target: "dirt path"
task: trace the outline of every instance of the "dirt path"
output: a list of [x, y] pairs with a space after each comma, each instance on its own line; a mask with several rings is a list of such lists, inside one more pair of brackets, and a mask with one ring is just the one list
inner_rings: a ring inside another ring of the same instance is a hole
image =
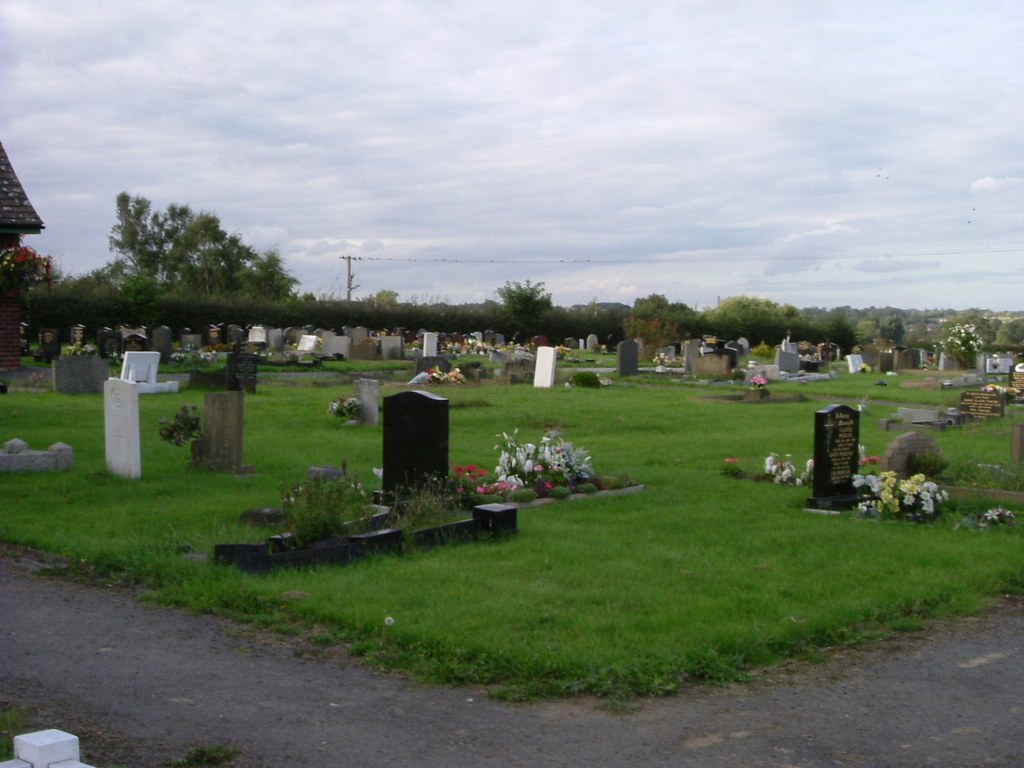
[[149, 768], [181, 756], [193, 745], [232, 745], [241, 751], [236, 766], [415, 766], [419, 767], [564, 766], [607, 768], [626, 766], [1017, 766], [1024, 761], [1024, 605], [1010, 600], [983, 618], [963, 620], [866, 651], [844, 651], [821, 665], [789, 665], [750, 685], [688, 690], [668, 699], [645, 702], [631, 715], [611, 715], [596, 709], [592, 701], [512, 706], [491, 701], [478, 689], [425, 687], [359, 667], [340, 652], [315, 651], [299, 643], [259, 635], [225, 621], [144, 604], [126, 592], [85, 586], [35, 574], [27, 557], [0, 557], [0, 704], [25, 706], [34, 718], [31, 728], [56, 727], [80, 736], [84, 761], [105, 768], [115, 765]]

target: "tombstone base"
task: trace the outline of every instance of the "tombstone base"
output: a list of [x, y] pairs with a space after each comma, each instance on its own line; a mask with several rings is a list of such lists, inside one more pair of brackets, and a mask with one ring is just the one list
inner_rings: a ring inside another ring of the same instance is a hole
[[818, 497], [809, 497], [807, 504], [809, 508], [817, 510], [830, 511], [835, 511], [851, 509], [857, 506], [863, 499], [858, 495]]

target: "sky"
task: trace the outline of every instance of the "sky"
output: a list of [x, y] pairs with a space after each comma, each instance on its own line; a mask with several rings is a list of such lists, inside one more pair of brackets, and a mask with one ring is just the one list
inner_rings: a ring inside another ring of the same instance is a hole
[[493, 299], [506, 281], [541, 283], [556, 305], [633, 301], [656, 293], [703, 311], [730, 296], [754, 296], [800, 307], [880, 307], [1024, 310], [1024, 6], [1016, 0], [627, 0], [523, 0], [508, 4], [463, 0], [290, 0], [0, 0], [0, 139], [46, 230], [25, 242], [54, 257], [65, 273], [84, 274], [113, 260], [108, 245], [119, 192], [146, 197], [158, 211], [175, 202], [217, 215], [223, 227], [259, 250], [276, 249], [303, 292], [345, 299], [350, 262], [356, 299], [394, 290], [401, 301], [471, 303]]

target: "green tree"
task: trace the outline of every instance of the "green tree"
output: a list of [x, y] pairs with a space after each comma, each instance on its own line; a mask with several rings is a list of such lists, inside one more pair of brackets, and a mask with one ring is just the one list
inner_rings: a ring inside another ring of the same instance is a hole
[[259, 299], [282, 299], [291, 296], [297, 281], [287, 272], [278, 252], [259, 253], [242, 241], [239, 235], [225, 232], [216, 216], [206, 212], [195, 213], [188, 206], [171, 203], [164, 212], [154, 211], [151, 201], [123, 192], [116, 199], [116, 221], [109, 237], [110, 250], [116, 257], [109, 274], [117, 281], [128, 277], [150, 279], [162, 290], [189, 295], [215, 296], [239, 294]]
[[523, 333], [528, 334], [541, 328], [542, 317], [553, 307], [551, 294], [545, 291], [543, 282], [536, 283], [526, 280], [525, 282], [509, 281], [496, 291], [512, 321], [519, 326], [517, 330]]

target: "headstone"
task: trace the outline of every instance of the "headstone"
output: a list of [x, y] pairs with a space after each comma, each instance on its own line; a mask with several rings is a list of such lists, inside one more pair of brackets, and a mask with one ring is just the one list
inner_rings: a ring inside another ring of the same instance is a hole
[[385, 360], [399, 360], [403, 359], [404, 346], [401, 336], [393, 335], [384, 336], [379, 339], [380, 343], [381, 358]]
[[499, 346], [505, 346], [506, 342], [504, 334], [500, 333], [495, 333], [493, 339], [494, 345]]
[[207, 346], [212, 347], [221, 345], [225, 343], [224, 333], [222, 327], [216, 324], [212, 324], [207, 326], [205, 333]]
[[70, 342], [71, 344], [80, 346], [85, 344], [86, 328], [83, 324], [76, 324], [71, 327], [70, 332]]
[[379, 423], [380, 399], [380, 381], [373, 379], [356, 379], [355, 384], [356, 394], [359, 404], [358, 420], [362, 425], [375, 426]]
[[249, 329], [246, 341], [250, 344], [255, 344], [265, 346], [268, 344], [268, 332], [266, 328], [260, 325], [256, 325]]
[[972, 391], [963, 391], [960, 397], [959, 409], [961, 416], [968, 416], [975, 419], [1002, 418], [1005, 414], [1005, 399], [1003, 394], [998, 392]]
[[534, 388], [549, 388], [555, 385], [557, 362], [556, 348], [549, 346], [542, 346], [537, 348], [536, 353], [536, 359], [534, 375]]
[[895, 364], [894, 357], [895, 353], [891, 351], [881, 351], [879, 355], [878, 369], [880, 373], [887, 373], [895, 371]]
[[864, 363], [862, 355], [858, 354], [847, 354], [846, 358], [849, 373], [860, 373], [862, 367]]
[[65, 394], [98, 394], [103, 392], [104, 382], [110, 377], [110, 370], [107, 361], [98, 355], [74, 355], [59, 357], [52, 362], [52, 375], [54, 391]]
[[383, 476], [382, 485], [385, 498], [391, 500], [401, 496], [408, 489], [418, 488], [447, 478], [449, 471], [449, 401], [427, 392], [413, 390], [386, 397], [383, 401]]
[[113, 357], [121, 353], [121, 347], [122, 337], [120, 332], [108, 328], [104, 328], [97, 333], [97, 344], [101, 357], [106, 358]]
[[1012, 356], [1004, 355], [995, 355], [986, 357], [984, 370], [986, 374], [997, 375], [1004, 375], [1009, 373], [1013, 370], [1014, 360]]
[[790, 351], [780, 348], [776, 350], [775, 364], [782, 372], [791, 373], [797, 373], [800, 369], [800, 359], [798, 354], [794, 351]]
[[1011, 460], [1013, 464], [1019, 466], [1024, 463], [1024, 424], [1013, 424], [1011, 427]]
[[320, 347], [324, 355], [330, 356], [327, 351], [328, 349], [332, 347], [335, 339], [338, 338], [338, 334], [331, 330], [321, 330], [323, 329], [317, 331], [315, 335], [319, 336], [321, 340], [321, 344]]
[[910, 457], [914, 455], [933, 455], [942, 456], [936, 441], [930, 435], [919, 432], [907, 432], [895, 438], [889, 445], [881, 458], [879, 466], [880, 470], [894, 472], [900, 479], [906, 479], [910, 477]]
[[720, 354], [717, 350], [699, 356], [692, 371], [696, 375], [701, 377], [706, 376], [720, 378], [725, 378], [729, 376], [733, 368], [732, 359], [731, 354]]
[[237, 324], [229, 324], [226, 330], [226, 343], [230, 345], [240, 344], [245, 342], [247, 334], [244, 328]]
[[351, 330], [350, 336], [351, 336], [353, 345], [369, 337], [369, 332], [367, 328], [362, 326], [357, 326]]
[[600, 343], [596, 334], [590, 333], [586, 339], [586, 351], [593, 353], [599, 352], [600, 347]]
[[148, 340], [145, 332], [141, 329], [124, 329], [121, 331], [122, 337], [121, 353], [135, 352], [144, 352], [148, 350]]
[[170, 362], [173, 349], [173, 335], [171, 329], [165, 325], [161, 325], [153, 328], [150, 335], [151, 341], [151, 350], [159, 353], [161, 362], [166, 364]]
[[39, 355], [42, 362], [51, 362], [61, 355], [61, 347], [58, 330], [53, 328], [45, 328], [40, 331], [39, 336]]
[[537, 335], [531, 338], [531, 342], [532, 346], [536, 348], [549, 345], [549, 340], [547, 336], [543, 335]]
[[329, 357], [336, 359], [350, 359], [351, 339], [348, 335], [335, 335], [327, 342], [325, 342], [324, 350], [324, 354]]
[[749, 341], [745, 337], [741, 337], [736, 340], [737, 345], [740, 350], [742, 356], [746, 356], [750, 354], [751, 345]]
[[684, 343], [683, 349], [684, 353], [684, 363], [688, 373], [693, 373], [696, 369], [697, 362], [700, 356], [700, 350], [703, 343], [698, 339], [690, 339]]
[[255, 393], [258, 381], [258, 369], [259, 355], [240, 352], [232, 352], [227, 354], [227, 371], [226, 388], [230, 391], [244, 390], [250, 393]]
[[636, 375], [639, 371], [639, 346], [637, 342], [633, 340], [624, 340], [618, 344], [616, 348], [617, 354], [617, 371], [619, 376], [629, 376]]
[[434, 332], [426, 332], [423, 336], [423, 357], [436, 357], [438, 353], [438, 334]]
[[141, 477], [141, 450], [139, 416], [138, 385], [118, 379], [109, 379], [103, 385], [104, 403], [106, 465], [109, 472], [116, 476], [136, 479]]
[[815, 412], [814, 431], [814, 458], [813, 495], [809, 501], [810, 507], [825, 510], [849, 509], [858, 503], [859, 497], [852, 480], [853, 475], [859, 472], [860, 412], [846, 405], [834, 405]]
[[239, 391], [206, 393], [204, 403], [203, 436], [194, 443], [193, 462], [197, 465], [216, 471], [237, 474], [250, 474], [254, 469], [243, 464], [244, 393]]
[[1015, 365], [1009, 375], [1008, 386], [1012, 387], [1018, 391], [1014, 398], [1014, 404], [1020, 404], [1024, 403], [1024, 363], [1020, 363]]
[[180, 339], [181, 349], [186, 352], [192, 352], [199, 351], [202, 346], [202, 335], [193, 333], [182, 333]]
[[782, 377], [778, 366], [765, 364], [755, 366], [748, 369], [748, 379], [756, 376], [760, 376], [771, 382], [780, 381]]
[[307, 334], [300, 337], [297, 347], [298, 354], [314, 354], [317, 350], [320, 341], [318, 336]]
[[275, 353], [279, 353], [283, 352], [285, 343], [283, 330], [279, 328], [272, 328], [267, 330], [267, 346], [268, 350]]
[[283, 330], [285, 346], [292, 345], [297, 346], [305, 332], [303, 328], [291, 326]]
[[896, 418], [899, 421], [914, 424], [929, 424], [939, 422], [941, 417], [941, 412], [939, 408], [901, 407], [897, 407]]
[[349, 359], [354, 360], [376, 360], [380, 358], [379, 344], [377, 339], [372, 337], [365, 337], [360, 341], [351, 343], [349, 349]]

